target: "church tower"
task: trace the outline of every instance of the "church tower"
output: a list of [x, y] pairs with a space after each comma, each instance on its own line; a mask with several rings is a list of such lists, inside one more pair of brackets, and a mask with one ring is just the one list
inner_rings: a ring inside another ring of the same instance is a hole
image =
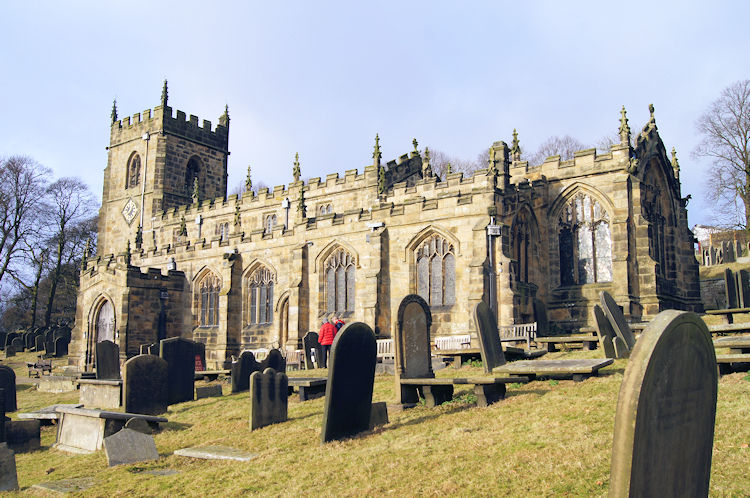
[[174, 117], [172, 108], [168, 106], [167, 83], [165, 79], [160, 105], [152, 109], [118, 120], [116, 103], [113, 103], [107, 165], [104, 174], [102, 205], [100, 209], [98, 251], [99, 255], [124, 253], [129, 239], [135, 252], [142, 242], [146, 247], [151, 245], [154, 217], [159, 217], [165, 210], [203, 200], [226, 197], [229, 121], [228, 108], [219, 119], [214, 130], [210, 121], [204, 120], [200, 126], [197, 116], [191, 115], [187, 118], [185, 112], [177, 110]]

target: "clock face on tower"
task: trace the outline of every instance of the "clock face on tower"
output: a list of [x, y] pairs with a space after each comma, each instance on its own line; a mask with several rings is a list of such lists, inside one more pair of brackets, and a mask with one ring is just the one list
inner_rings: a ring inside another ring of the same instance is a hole
[[132, 224], [133, 221], [137, 215], [139, 211], [139, 209], [137, 205], [131, 197], [123, 208], [122, 213], [124, 218], [128, 224]]

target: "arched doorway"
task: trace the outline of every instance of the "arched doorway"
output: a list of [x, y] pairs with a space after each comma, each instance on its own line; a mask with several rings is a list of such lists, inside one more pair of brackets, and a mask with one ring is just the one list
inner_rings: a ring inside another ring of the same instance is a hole
[[95, 343], [108, 340], [115, 342], [115, 328], [116, 321], [115, 319], [114, 308], [111, 301], [107, 299], [102, 299], [96, 308], [90, 329], [93, 332], [88, 336], [85, 359], [85, 370], [90, 371], [94, 365], [94, 351]]

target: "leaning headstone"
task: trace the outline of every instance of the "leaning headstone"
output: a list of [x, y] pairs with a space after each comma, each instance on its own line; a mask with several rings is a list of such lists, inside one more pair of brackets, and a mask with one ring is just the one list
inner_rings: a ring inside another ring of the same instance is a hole
[[14, 452], [9, 448], [6, 443], [2, 442], [0, 445], [0, 491], [13, 491], [19, 489], [17, 475], [15, 456]]
[[599, 305], [594, 305], [594, 313], [597, 330], [598, 339], [601, 347], [605, 354], [605, 358], [619, 358], [616, 354], [613, 342], [617, 336], [616, 335], [608, 319]]
[[231, 379], [232, 393], [247, 391], [249, 388], [249, 377], [252, 372], [259, 370], [260, 366], [256, 360], [253, 353], [249, 351], [244, 351], [238, 359], [238, 361], [233, 363], [231, 369]]
[[305, 369], [311, 369], [318, 368], [319, 362], [322, 357], [322, 347], [318, 341], [318, 333], [312, 331], [305, 334], [303, 338], [303, 346], [305, 354]]
[[610, 480], [610, 497], [636, 496], [682, 497], [693, 496], [708, 496], [716, 410], [718, 377], [715, 353], [710, 334], [704, 322], [693, 313], [668, 310], [657, 315], [644, 331], [632, 352], [619, 393], [616, 414]]
[[738, 307], [736, 280], [734, 274], [731, 270], [727, 268], [724, 273], [725, 286], [726, 290], [727, 308], [729, 309], [733, 309]]
[[253, 430], [276, 423], [287, 421], [288, 393], [288, 380], [286, 374], [282, 372], [277, 372], [271, 368], [266, 368], [263, 372], [255, 371], [250, 376], [250, 397], [251, 401], [250, 420], [250, 428]]
[[104, 438], [104, 445], [108, 466], [112, 467], [117, 465], [135, 463], [144, 461], [157, 460], [159, 456], [153, 437], [128, 428], [123, 428], [118, 432], [108, 437]]
[[548, 318], [546, 305], [542, 301], [537, 298], [533, 298], [533, 308], [535, 320], [537, 324], [537, 335], [542, 337], [550, 335], [549, 319]]
[[108, 340], [95, 343], [95, 358], [96, 378], [100, 380], [116, 380], [121, 378], [120, 373], [120, 355], [119, 346], [113, 342]]
[[478, 336], [482, 357], [483, 366], [486, 373], [491, 373], [493, 369], [506, 363], [498, 331], [496, 320], [490, 309], [484, 301], [480, 301], [474, 308], [474, 321]]
[[0, 365], [0, 389], [4, 389], [4, 396], [5, 400], [4, 405], [4, 411], [7, 413], [17, 411], [16, 382], [16, 375], [12, 368], [4, 365]]
[[123, 404], [125, 412], [152, 415], [160, 414], [167, 411], [168, 401], [167, 375], [168, 367], [167, 362], [155, 355], [138, 355], [125, 362], [124, 367], [123, 392]]
[[166, 361], [168, 365], [168, 373], [167, 377], [168, 387], [168, 396], [169, 404], [174, 404], [186, 401], [192, 401], [194, 398], [194, 389], [195, 349], [193, 341], [178, 337], [171, 338], [160, 340], [160, 357]]
[[632, 350], [636, 342], [635, 338], [629, 326], [626, 321], [622, 312], [619, 306], [610, 294], [605, 291], [600, 291], [600, 297], [601, 305], [615, 332], [623, 341], [628, 348]]
[[377, 350], [375, 335], [369, 325], [359, 322], [354, 322], [344, 326], [335, 337], [332, 345], [327, 384], [321, 438], [323, 443], [353, 436], [369, 429]]

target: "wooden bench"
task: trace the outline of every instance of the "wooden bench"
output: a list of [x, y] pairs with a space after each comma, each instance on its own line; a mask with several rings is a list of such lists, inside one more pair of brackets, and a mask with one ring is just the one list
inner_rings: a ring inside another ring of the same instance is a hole
[[750, 313], [750, 308], [745, 307], [743, 308], [737, 308], [714, 310], [707, 310], [704, 312], [708, 315], [716, 315], [723, 316], [727, 324], [732, 324], [734, 319], [734, 314]]
[[499, 327], [500, 342], [507, 342], [526, 341], [528, 350], [531, 346], [531, 341], [535, 340], [537, 329], [537, 322], [532, 322], [532, 323], [503, 326]]
[[286, 347], [281, 351], [284, 355], [286, 362], [287, 367], [294, 367], [298, 370], [301, 370], [304, 364], [304, 350], [291, 347]]
[[528, 376], [532, 379], [539, 376], [558, 377], [572, 377], [573, 381], [580, 382], [592, 376], [597, 376], [600, 369], [612, 364], [615, 360], [611, 359], [595, 359], [555, 360], [534, 360], [510, 362], [492, 369], [492, 373], [498, 373], [508, 375]]
[[385, 359], [394, 359], [395, 355], [393, 345], [393, 339], [376, 339], [377, 353], [377, 359], [380, 363]]
[[299, 392], [299, 398], [301, 402], [325, 396], [327, 377], [288, 377], [288, 391], [289, 395], [293, 395], [293, 388], [296, 387]]
[[709, 325], [708, 328], [712, 335], [740, 334], [746, 333], [750, 333], [750, 323], [745, 322], [741, 323], [722, 324], [716, 325]]
[[746, 369], [750, 366], [750, 354], [727, 354], [725, 355], [716, 355], [717, 364], [719, 369], [719, 374], [723, 375]]
[[591, 350], [596, 349], [598, 342], [598, 337], [594, 334], [571, 334], [569, 335], [538, 337], [534, 340], [538, 343], [544, 344], [548, 352], [552, 352], [556, 351], [559, 344], [576, 344], [581, 343], [584, 349]]
[[400, 379], [403, 400], [417, 400], [420, 395], [425, 399], [426, 406], [433, 407], [449, 401], [453, 398], [454, 385], [473, 385], [475, 394], [477, 398], [477, 405], [483, 407], [504, 399], [506, 391], [505, 383], [525, 383], [529, 381], [529, 377], [519, 376], [507, 376], [503, 377], [444, 378], [426, 378]]
[[723, 337], [713, 340], [714, 348], [730, 348], [730, 352], [734, 354], [750, 354], [750, 335], [746, 336], [731, 336]]
[[40, 357], [35, 363], [27, 362], [28, 374], [29, 377], [33, 376], [38, 377], [42, 376], [46, 372], [51, 375], [52, 365], [52, 360], [50, 359], [46, 360]]

